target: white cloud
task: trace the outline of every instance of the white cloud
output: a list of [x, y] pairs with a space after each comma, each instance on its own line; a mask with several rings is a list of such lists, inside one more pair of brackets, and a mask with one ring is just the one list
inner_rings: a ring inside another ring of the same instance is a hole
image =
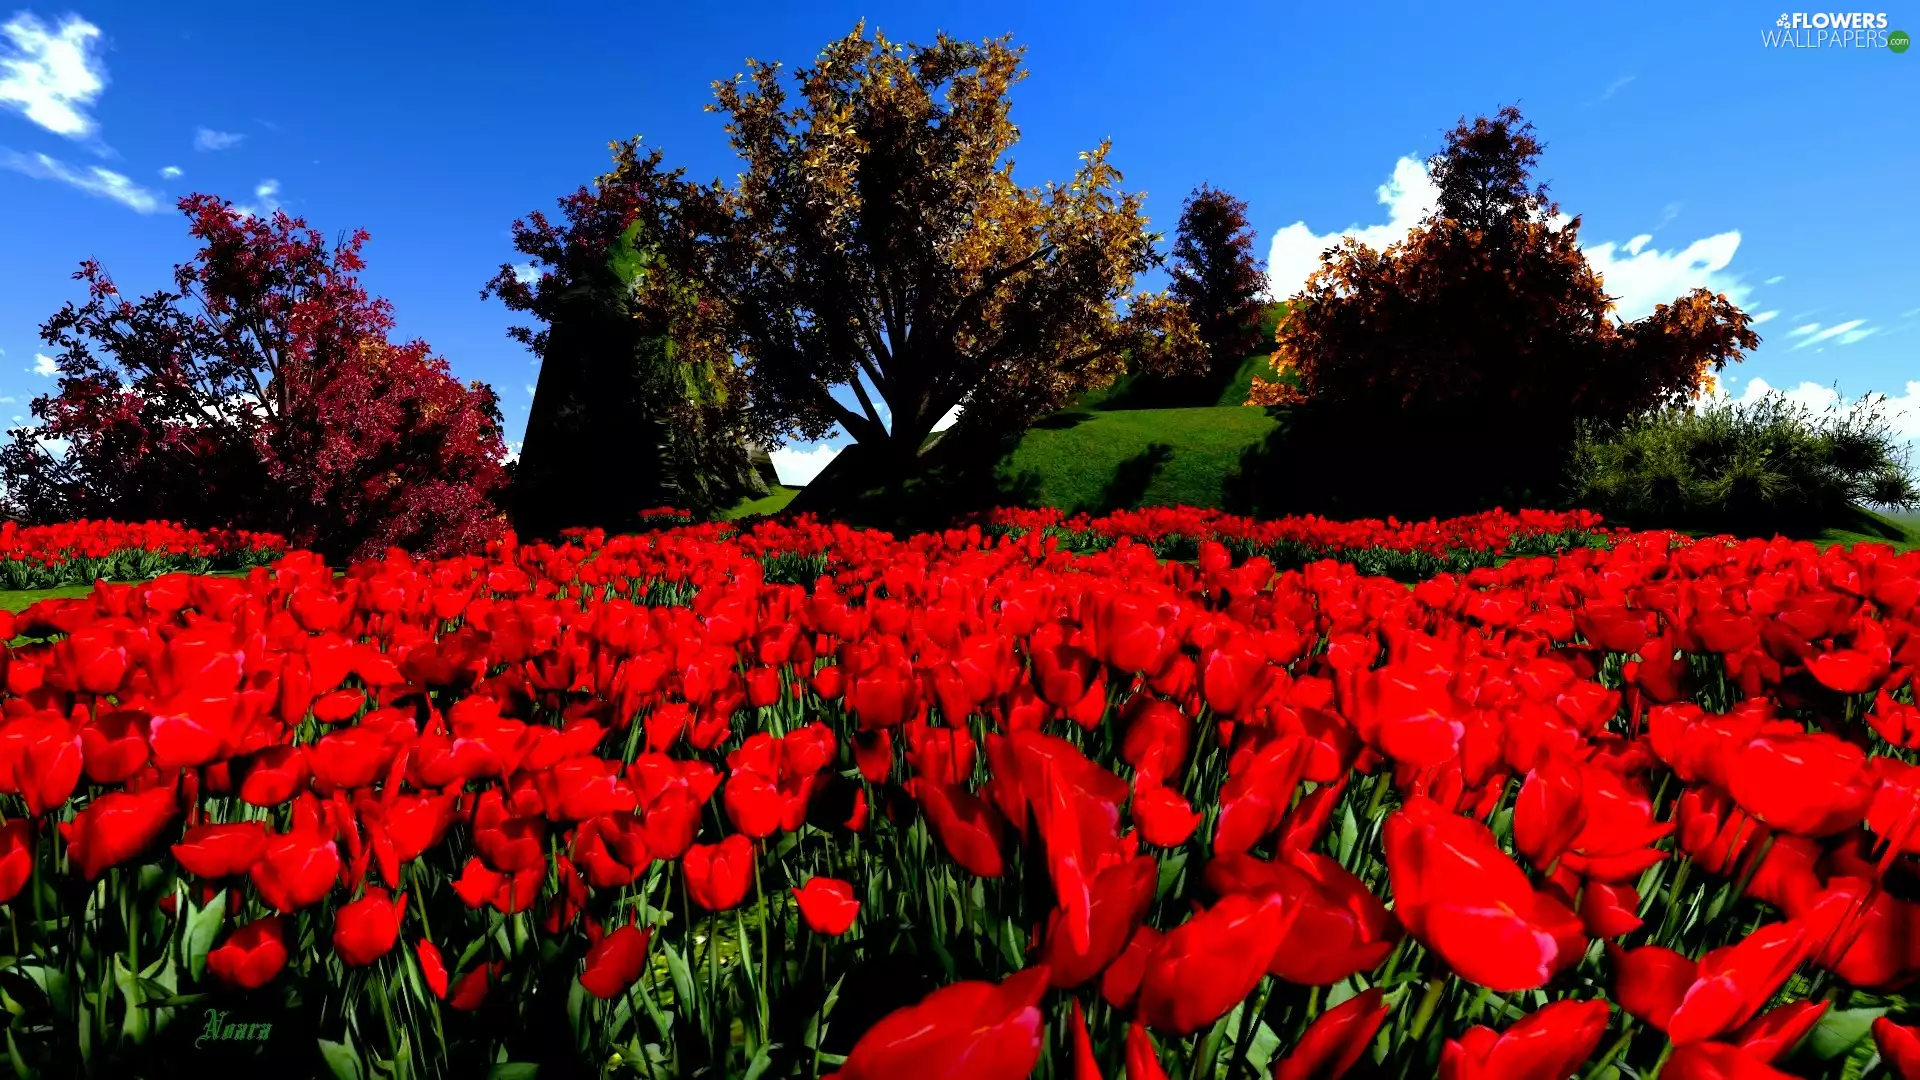
[[513, 463], [518, 461], [520, 457], [522, 448], [524, 444], [519, 441], [506, 442], [506, 453], [503, 460], [507, 463]]
[[10, 396], [0, 396], [0, 404], [13, 404], [17, 403], [17, 398]]
[[94, 196], [112, 199], [142, 214], [158, 212], [162, 208], [163, 198], [157, 193], [142, 187], [123, 174], [97, 166], [79, 169], [43, 153], [29, 155], [0, 148], [0, 167], [38, 179], [57, 180]]
[[1756, 326], [1770, 321], [1779, 316], [1780, 312], [1777, 310], [1768, 310], [1752, 316], [1751, 324]]
[[1796, 350], [1838, 338], [1837, 345], [1851, 345], [1878, 332], [1878, 327], [1867, 327], [1865, 319], [1855, 319], [1823, 328], [1819, 323], [1809, 323], [1795, 328], [1790, 335], [1801, 339], [1792, 347]]
[[515, 265], [513, 271], [515, 277], [521, 284], [530, 285], [536, 284], [542, 276], [542, 271], [535, 262], [530, 261], [526, 263]]
[[781, 483], [790, 486], [804, 485], [812, 481], [840, 452], [841, 448], [825, 443], [805, 448], [787, 447], [772, 450], [769, 454]]
[[[1616, 298], [1616, 315], [1629, 321], [1649, 315], [1656, 304], [1669, 302], [1698, 286], [1725, 293], [1737, 304], [1743, 304], [1751, 289], [1727, 270], [1742, 240], [1736, 229], [1704, 238], [1670, 251], [1652, 245], [1652, 233], [1637, 234], [1623, 244], [1610, 241], [1583, 247], [1592, 267], [1602, 275], [1608, 293]], [[1356, 225], [1321, 235], [1300, 220], [1277, 231], [1269, 245], [1268, 295], [1284, 298], [1295, 294], [1319, 265], [1321, 253], [1349, 236], [1377, 250], [1401, 241], [1435, 207], [1438, 195], [1421, 159], [1406, 155], [1396, 162], [1390, 181], [1377, 189], [1378, 201], [1389, 210], [1387, 224]], [[1677, 204], [1668, 204], [1662, 226], [1677, 214]]]
[[1395, 165], [1391, 179], [1376, 190], [1378, 201], [1389, 209], [1387, 225], [1354, 225], [1325, 235], [1317, 234], [1302, 220], [1276, 231], [1270, 243], [1268, 259], [1268, 293], [1281, 299], [1296, 294], [1320, 263], [1321, 253], [1349, 236], [1377, 250], [1403, 240], [1415, 225], [1435, 208], [1438, 192], [1427, 175], [1423, 162], [1413, 157], [1402, 157]]
[[531, 384], [525, 384], [524, 389], [529, 397], [533, 396], [535, 393], [535, 386]]
[[1763, 284], [1772, 285], [1777, 284], [1784, 280], [1784, 275], [1774, 275], [1764, 280]]
[[165, 179], [173, 179], [182, 175], [183, 170], [176, 166], [169, 165], [158, 170], [158, 175]]
[[[1847, 409], [1859, 404], [1861, 399], [1847, 399], [1834, 387], [1803, 381], [1790, 390], [1778, 390], [1760, 377], [1750, 380], [1739, 397], [1734, 397], [1723, 389], [1715, 395], [1716, 399], [1741, 403], [1752, 403], [1770, 394], [1779, 393], [1789, 401], [1816, 412]], [[1907, 441], [1910, 447], [1920, 443], [1920, 380], [1909, 380], [1900, 395], [1883, 394], [1882, 412], [1889, 425], [1897, 436]]]
[[12, 109], [46, 130], [68, 138], [81, 139], [93, 136], [98, 125], [85, 109], [96, 100], [106, 85], [106, 69], [94, 50], [101, 33], [98, 27], [74, 15], [66, 16], [53, 31], [31, 14], [22, 12], [0, 27], [0, 34], [11, 41], [11, 48], [0, 54], [0, 104]]
[[253, 191], [257, 202], [237, 205], [234, 210], [247, 217], [265, 216], [281, 208], [278, 198], [280, 190], [279, 182], [274, 179], [265, 179], [260, 182]]
[[201, 127], [196, 130], [193, 145], [195, 150], [204, 152], [225, 150], [240, 144], [245, 138], [244, 134], [225, 132]]
[[1735, 230], [1696, 240], [1681, 250], [1665, 250], [1647, 247], [1652, 237], [1643, 234], [1618, 247], [1611, 241], [1583, 247], [1590, 264], [1602, 277], [1607, 294], [1616, 297], [1616, 315], [1630, 321], [1650, 315], [1657, 304], [1669, 302], [1697, 287], [1727, 294], [1738, 305], [1750, 291], [1736, 276], [1724, 273], [1741, 243], [1741, 234]]
[[1607, 100], [1614, 96], [1617, 92], [1636, 80], [1637, 75], [1630, 74], [1617, 78], [1608, 84], [1601, 95], [1600, 100]]
[[53, 358], [36, 352], [35, 357], [35, 365], [31, 372], [37, 376], [47, 377], [54, 375], [57, 371], [57, 364]]

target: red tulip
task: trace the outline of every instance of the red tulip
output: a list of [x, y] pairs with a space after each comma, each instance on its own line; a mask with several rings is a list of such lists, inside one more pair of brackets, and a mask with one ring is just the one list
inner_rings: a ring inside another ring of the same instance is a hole
[[1360, 993], [1317, 1017], [1302, 1035], [1286, 1059], [1276, 1067], [1272, 1080], [1338, 1080], [1358, 1061], [1381, 1027], [1389, 1011], [1382, 989], [1375, 987]]
[[257, 807], [270, 808], [284, 804], [306, 787], [310, 775], [303, 747], [276, 746], [267, 748], [254, 756], [241, 784], [240, 797], [242, 801]]
[[710, 911], [730, 910], [740, 904], [753, 884], [756, 856], [752, 842], [747, 837], [736, 834], [726, 838], [717, 845], [695, 844], [683, 857], [683, 868], [688, 894], [695, 903]]
[[335, 915], [335, 927], [332, 937], [334, 950], [348, 966], [368, 966], [392, 950], [397, 941], [407, 899], [404, 893], [395, 902], [384, 889], [373, 887], [367, 889], [364, 895], [339, 908]]
[[1210, 1025], [1248, 995], [1260, 981], [1295, 917], [1278, 896], [1269, 894], [1258, 897], [1232, 894], [1165, 934], [1145, 960], [1137, 1013], [1144, 1024], [1184, 1036]]
[[1704, 1041], [1742, 1025], [1756, 1013], [1808, 954], [1807, 934], [1802, 926], [1789, 922], [1761, 927], [1740, 942], [1708, 953], [1697, 963], [1669, 949], [1652, 945], [1628, 951], [1614, 950], [1615, 995], [1623, 1009], [1666, 1033], [1676, 1045]]
[[1397, 916], [1407, 929], [1435, 950], [1462, 978], [1503, 993], [1543, 986], [1556, 971], [1578, 960], [1586, 945], [1579, 919], [1560, 901], [1537, 889], [1499, 847], [1490, 830], [1478, 821], [1449, 814], [1428, 798], [1416, 796], [1387, 821], [1384, 842]]
[[1588, 935], [1599, 938], [1615, 938], [1632, 932], [1641, 926], [1642, 922], [1637, 913], [1639, 898], [1632, 886], [1621, 885], [1617, 886], [1596, 882], [1587, 882], [1582, 889], [1579, 904], [1579, 915]]
[[1700, 1042], [1677, 1047], [1660, 1074], [1667, 1080], [1797, 1080], [1792, 1075], [1779, 1070], [1740, 1047], [1718, 1042]]
[[1883, 1060], [1890, 1065], [1902, 1080], [1920, 1080], [1920, 1028], [1902, 1025], [1883, 1015], [1873, 1021], [1871, 1029], [1873, 1038]]
[[652, 856], [646, 845], [642, 822], [633, 812], [618, 812], [583, 821], [578, 827], [571, 848], [571, 859], [581, 870], [589, 883], [596, 888], [618, 888], [632, 883], [651, 864]]
[[1143, 838], [1158, 847], [1178, 847], [1186, 843], [1200, 823], [1202, 816], [1176, 791], [1148, 779], [1143, 773], [1136, 784], [1132, 807], [1133, 819]]
[[315, 903], [328, 894], [340, 877], [342, 863], [335, 841], [314, 829], [298, 829], [269, 839], [260, 859], [249, 869], [250, 879], [269, 905], [280, 913], [290, 913]]
[[271, 916], [250, 922], [233, 933], [222, 945], [209, 951], [206, 958], [207, 971], [225, 985], [242, 990], [256, 990], [272, 981], [285, 966], [289, 955], [284, 942], [284, 922], [281, 916]]
[[65, 804], [80, 780], [83, 770], [82, 736], [66, 719], [55, 718], [44, 722], [31, 719], [16, 721], [0, 731], [6, 745], [0, 751], [0, 768], [6, 768], [11, 776], [0, 777], [0, 790], [16, 791], [25, 799], [29, 815], [38, 818]]
[[68, 845], [69, 857], [80, 866], [88, 880], [97, 879], [105, 870], [134, 858], [154, 842], [172, 821], [178, 810], [177, 796], [171, 787], [156, 787], [138, 793], [114, 792], [95, 797], [71, 822], [62, 822], [59, 827]]
[[722, 802], [729, 819], [740, 832], [755, 839], [763, 839], [779, 831], [787, 800], [772, 781], [754, 772], [736, 770], [727, 780], [723, 790]]
[[203, 825], [187, 830], [181, 841], [171, 846], [172, 854], [182, 867], [201, 878], [213, 879], [246, 873], [264, 854], [270, 834], [265, 824], [260, 822], [239, 823]]
[[515, 914], [529, 909], [539, 897], [547, 877], [547, 868], [538, 865], [510, 874], [493, 871], [478, 857], [471, 857], [463, 866], [461, 875], [453, 883], [453, 890], [467, 907], [476, 909], [488, 904], [503, 914]]
[[837, 936], [846, 932], [857, 917], [861, 904], [854, 896], [852, 886], [844, 881], [817, 875], [808, 880], [805, 886], [791, 890], [805, 925], [813, 932], [827, 936]]
[[437, 947], [430, 941], [424, 938], [416, 944], [416, 955], [424, 979], [428, 988], [436, 998], [445, 999], [448, 993], [448, 973], [441, 954]]
[[1555, 759], [1529, 773], [1515, 801], [1512, 824], [1515, 849], [1537, 867], [1544, 868], [1557, 861], [1586, 826], [1586, 807], [1582, 797], [1583, 786], [1580, 769], [1575, 764]]
[[1330, 986], [1357, 973], [1371, 970], [1383, 963], [1402, 934], [1384, 905], [1355, 877], [1327, 855], [1289, 849], [1280, 860], [1269, 862], [1247, 855], [1223, 855], [1207, 865], [1204, 876], [1209, 887], [1220, 893], [1274, 893], [1282, 897], [1294, 914], [1292, 923], [1269, 968], [1270, 973], [1300, 985]]
[[644, 972], [652, 928], [641, 929], [629, 924], [620, 927], [589, 947], [580, 983], [590, 993], [603, 1000], [623, 996]]
[[1073, 1063], [1071, 1080], [1104, 1080], [1095, 1057], [1080, 1001], [1076, 998], [1071, 1001], [1070, 1033], [1073, 1044]]
[[1101, 974], [1101, 996], [1116, 1009], [1130, 1009], [1137, 999], [1146, 968], [1147, 961], [1163, 936], [1151, 925], [1141, 925], [1136, 929], [1119, 956], [1112, 961]]
[[1855, 827], [1863, 819], [1873, 794], [1863, 750], [1825, 732], [1806, 735], [1762, 735], [1734, 753], [1727, 766], [1729, 791], [1736, 803], [1764, 823], [1781, 830], [1805, 836], [1824, 837]]
[[148, 761], [150, 754], [146, 739], [137, 722], [143, 714], [127, 709], [101, 711], [92, 722], [81, 727], [80, 731], [84, 776], [95, 784], [115, 784], [123, 782], [139, 771]]
[[6, 903], [19, 894], [31, 877], [36, 855], [36, 846], [30, 821], [23, 818], [15, 818], [0, 826], [0, 904]]
[[931, 830], [949, 855], [963, 868], [979, 877], [996, 878], [1005, 873], [1005, 861], [1000, 849], [1001, 821], [988, 804], [974, 793], [916, 780], [911, 788], [924, 811]]
[[447, 1000], [449, 1007], [461, 1011], [475, 1011], [483, 1004], [491, 988], [501, 977], [505, 968], [505, 961], [494, 961], [471, 968], [456, 980]]
[[1071, 988], [1091, 980], [1119, 956], [1145, 917], [1154, 897], [1158, 876], [1158, 864], [1152, 857], [1141, 855], [1101, 872], [1089, 888], [1089, 932], [1084, 946], [1077, 945], [1064, 926], [1069, 913], [1057, 908], [1050, 917], [1042, 954], [1052, 973], [1052, 984], [1057, 988]]
[[1150, 1036], [1143, 1025], [1129, 1023], [1125, 1043], [1125, 1080], [1168, 1080]]
[[1498, 1033], [1482, 1026], [1471, 1027], [1457, 1040], [1447, 1040], [1439, 1065], [1439, 1080], [1567, 1080], [1591, 1057], [1607, 1027], [1610, 1009], [1605, 1001], [1559, 1001], [1543, 1007]]
[[918, 1004], [893, 1011], [860, 1037], [837, 1076], [841, 1080], [894, 1080], [903, 1076], [924, 1080], [1025, 1080], [1036, 1066], [1042, 1047], [1043, 1016], [1037, 1005], [1046, 990], [1050, 974], [1044, 964], [1020, 971], [1000, 984], [972, 981], [960, 982], [935, 991]]

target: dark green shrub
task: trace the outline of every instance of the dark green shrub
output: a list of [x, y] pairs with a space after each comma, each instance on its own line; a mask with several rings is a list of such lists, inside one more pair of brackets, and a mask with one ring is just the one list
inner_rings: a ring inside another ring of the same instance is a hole
[[1806, 532], [1841, 523], [1861, 504], [1908, 510], [1920, 502], [1920, 493], [1908, 468], [1906, 448], [1887, 420], [1884, 398], [1872, 395], [1851, 407], [1815, 411], [1773, 393], [1757, 401], [1660, 410], [1643, 415], [1612, 430], [1589, 427], [1577, 439], [1569, 481], [1576, 504], [1598, 511], [1615, 523], [1745, 533]]

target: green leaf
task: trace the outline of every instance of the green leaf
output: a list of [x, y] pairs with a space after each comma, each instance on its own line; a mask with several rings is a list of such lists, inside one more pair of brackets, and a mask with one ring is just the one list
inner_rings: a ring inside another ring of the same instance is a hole
[[1872, 1022], [1889, 1011], [1886, 1007], [1850, 1010], [1829, 1010], [1811, 1032], [1805, 1045], [1808, 1051], [1820, 1059], [1828, 1061], [1845, 1056], [1868, 1035]]
[[319, 1038], [318, 1043], [321, 1054], [335, 1080], [363, 1080], [364, 1076], [357, 1055], [350, 1045]]
[[190, 974], [197, 981], [204, 977], [207, 956], [224, 921], [227, 908], [227, 894], [223, 889], [204, 907], [190, 907], [184, 931], [185, 948]]
[[1358, 842], [1359, 834], [1359, 824], [1350, 803], [1344, 805], [1339, 837], [1339, 845], [1337, 859], [1344, 867], [1351, 869], [1350, 859]]
[[28, 977], [46, 996], [57, 1014], [65, 1015], [71, 1012], [70, 983], [65, 973], [57, 969], [43, 966], [19, 967], [20, 972]]
[[39, 1074], [27, 1065], [16, 1042], [13, 1030], [10, 1026], [7, 1031], [7, 1048], [8, 1058], [16, 1076], [22, 1080], [34, 1080]]
[[487, 1080], [533, 1080], [538, 1075], [539, 1067], [538, 1063], [507, 1062], [493, 1065], [487, 1075]]
[[122, 1024], [122, 1037], [135, 1045], [143, 1044], [151, 1028], [151, 1014], [140, 1006], [147, 999], [138, 977], [127, 969], [121, 957], [115, 954], [112, 964], [112, 978], [125, 1002], [126, 1011]]
[[759, 1080], [773, 1064], [768, 1048], [762, 1047], [750, 1064], [745, 1075], [745, 1080]]

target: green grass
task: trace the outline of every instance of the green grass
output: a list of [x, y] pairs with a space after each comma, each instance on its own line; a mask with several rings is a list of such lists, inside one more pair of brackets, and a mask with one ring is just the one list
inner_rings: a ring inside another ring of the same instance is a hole
[[17, 613], [39, 600], [54, 598], [75, 598], [90, 595], [93, 590], [91, 585], [84, 586], [66, 586], [49, 589], [31, 590], [0, 590], [0, 609]]
[[785, 508], [799, 492], [801, 488], [776, 485], [768, 495], [755, 499], [745, 500], [720, 515], [722, 520], [735, 520], [747, 517], [769, 515], [777, 513]]
[[1029, 431], [998, 467], [1005, 487], [1021, 489], [1029, 502], [1065, 510], [1095, 512], [1140, 505], [1222, 506], [1227, 480], [1238, 470], [1244, 453], [1264, 440], [1277, 424], [1262, 408], [1230, 407], [1119, 410], [1075, 409], [1046, 418]]
[[1858, 518], [1840, 527], [1829, 528], [1819, 533], [1813, 538], [1824, 546], [1838, 544], [1850, 546], [1856, 543], [1867, 542], [1888, 544], [1900, 551], [1909, 551], [1920, 547], [1920, 514], [1881, 514], [1860, 509]]

